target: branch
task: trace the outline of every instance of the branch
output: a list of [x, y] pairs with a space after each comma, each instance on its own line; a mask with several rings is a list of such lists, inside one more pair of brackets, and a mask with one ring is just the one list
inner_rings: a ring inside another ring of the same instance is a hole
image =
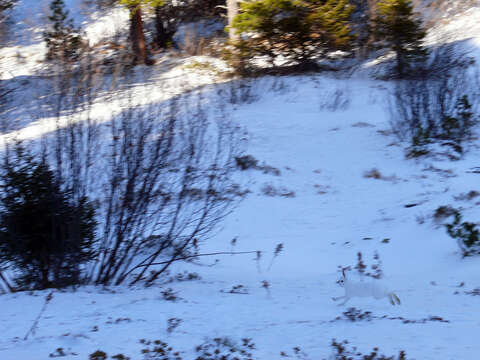
[[27, 340], [30, 334], [35, 335], [36, 330], [38, 326], [39, 321], [47, 306], [53, 297], [53, 291], [51, 291], [46, 297], [43, 306], [34, 322], [32, 326], [26, 334], [24, 338], [24, 340]]
[[149, 264], [143, 265], [138, 265], [134, 268], [137, 268], [155, 265], [162, 265], [177, 261], [188, 260], [186, 259], [201, 257], [207, 256], [224, 255], [230, 255], [251, 254], [256, 254], [259, 252], [257, 251], [245, 251], [241, 252], [219, 252], [200, 254], [192, 255], [178, 258], [171, 260], [161, 262], [157, 262]]

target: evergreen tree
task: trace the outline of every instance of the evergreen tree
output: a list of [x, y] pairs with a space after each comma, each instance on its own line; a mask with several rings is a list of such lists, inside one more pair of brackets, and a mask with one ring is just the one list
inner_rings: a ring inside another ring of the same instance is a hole
[[80, 266], [94, 257], [92, 246], [94, 242], [96, 225], [93, 208], [85, 198], [74, 201], [69, 191], [62, 191], [59, 183], [52, 172], [44, 162], [37, 162], [20, 147], [17, 147], [14, 155], [8, 156], [3, 168], [0, 204], [0, 260], [14, 266], [15, 273], [19, 274], [16, 281], [20, 286], [41, 289], [51, 287], [61, 287], [80, 283]]
[[153, 9], [154, 19], [155, 34], [153, 38], [153, 47], [163, 49], [165, 49], [173, 43], [173, 37], [180, 22], [190, 22], [197, 21], [199, 17], [207, 17], [218, 16], [223, 11], [218, 8], [222, 0], [192, 0], [186, 1], [164, 0], [118, 0], [119, 3], [127, 7], [130, 12], [130, 37], [131, 45], [134, 56], [135, 63], [144, 63], [151, 66], [154, 62], [151, 58], [147, 43], [145, 37], [144, 28], [143, 13], [144, 9]]
[[314, 56], [323, 56], [328, 51], [348, 48], [353, 37], [348, 21], [353, 8], [347, 0], [307, 0], [303, 1], [295, 0], [252, 0], [240, 3], [240, 14], [235, 17], [233, 25], [237, 32], [254, 35], [238, 42], [237, 47], [244, 55], [248, 57], [260, 55], [267, 56], [272, 63], [279, 54], [286, 59], [298, 64], [311, 63]]
[[134, 56], [134, 62], [138, 64], [142, 63], [148, 65], [153, 65], [154, 61], [151, 59], [145, 38], [144, 29], [144, 25], [142, 13], [142, 6], [150, 6], [154, 7], [161, 6], [164, 1], [162, 0], [119, 0], [119, 3], [127, 7], [130, 13], [130, 38], [132, 49]]
[[396, 65], [395, 69], [396, 75], [400, 78], [406, 77], [408, 71], [412, 64], [424, 60], [427, 54], [427, 52], [422, 43], [427, 33], [423, 30], [421, 20], [414, 14], [412, 2], [409, 0], [381, 0], [377, 5], [376, 30], [380, 45], [391, 49], [396, 54]]
[[68, 10], [66, 10], [64, 0], [53, 0], [50, 5], [51, 14], [48, 18], [51, 23], [52, 23], [50, 31], [44, 32], [44, 36], [47, 46], [47, 59], [50, 60], [57, 59], [67, 61], [75, 60], [79, 55], [79, 51], [82, 45], [82, 40], [78, 29], [74, 27], [72, 19], [68, 17]]
[[307, 19], [311, 25], [312, 32], [311, 35], [315, 40], [315, 44], [323, 53], [331, 50], [348, 49], [354, 37], [351, 31], [349, 20], [354, 8], [348, 0], [309, 0], [306, 4], [309, 13]]

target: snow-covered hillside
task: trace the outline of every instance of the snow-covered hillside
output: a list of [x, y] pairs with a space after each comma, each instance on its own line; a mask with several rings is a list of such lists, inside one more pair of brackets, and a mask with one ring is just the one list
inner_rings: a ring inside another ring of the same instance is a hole
[[[281, 351], [295, 358], [293, 347], [300, 347], [299, 359], [326, 359], [332, 354], [331, 339], [347, 340], [365, 354], [378, 346], [381, 353], [392, 356], [405, 349], [408, 359], [437, 360], [451, 359], [476, 360], [480, 351], [477, 332], [480, 327], [480, 257], [462, 258], [455, 240], [448, 236], [443, 225], [432, 216], [440, 206], [447, 205], [461, 209], [466, 221], [479, 222], [480, 215], [480, 149], [475, 141], [461, 161], [429, 157], [406, 160], [405, 147], [391, 132], [388, 100], [392, 83], [358, 77], [338, 78], [331, 73], [277, 78], [267, 77], [245, 82], [250, 92], [247, 101], [227, 105], [233, 121], [246, 133], [246, 153], [255, 157], [264, 168], [236, 172], [237, 179], [251, 191], [223, 224], [222, 228], [201, 248], [204, 253], [223, 251], [263, 251], [260, 260], [256, 255], [216, 256], [202, 259], [202, 265], [178, 264], [172, 269], [172, 280], [149, 287], [81, 287], [75, 290], [56, 290], [43, 311], [48, 291], [0, 295], [0, 327], [3, 331], [0, 340], [0, 360], [40, 360], [58, 356], [67, 359], [85, 359], [96, 350], [129, 356], [132, 360], [143, 359], [141, 339], [165, 341], [189, 360], [196, 358], [195, 346], [215, 338], [226, 337], [239, 345], [242, 338], [251, 338], [257, 348], [251, 351], [254, 359], [267, 360], [282, 359]], [[139, 99], [155, 102], [189, 88], [202, 86], [206, 98], [219, 86], [238, 88], [228, 82], [216, 85], [216, 75], [187, 64], [211, 59], [173, 59], [165, 57], [149, 70], [148, 82], [136, 82], [134, 91]], [[386, 299], [354, 298], [342, 307], [331, 298], [343, 295], [343, 289], [336, 283], [340, 276], [338, 266], [355, 266], [360, 251], [366, 264], [371, 265], [376, 251], [382, 263], [383, 282], [400, 297], [402, 305], [393, 307]], [[33, 28], [20, 18], [22, 39], [0, 50], [4, 78], [11, 84], [18, 81], [20, 91], [31, 95], [43, 50], [39, 29], [35, 38], [30, 35]], [[433, 41], [451, 33], [450, 40], [467, 39], [474, 54], [480, 54], [480, 9], [475, 7], [434, 28]], [[121, 24], [129, 15], [119, 7], [113, 14], [76, 17], [84, 26], [91, 41], [95, 42], [115, 23]], [[21, 129], [20, 136], [34, 138], [45, 131], [49, 119], [41, 119]], [[46, 2], [21, 0], [18, 12], [44, 8]], [[101, 116], [106, 110], [114, 112], [119, 109], [99, 102], [92, 110], [92, 116]], [[18, 116], [23, 113], [21, 103], [29, 103], [19, 95], [12, 113]], [[353, 307], [365, 314], [352, 320], [347, 310]], [[284, 244], [279, 256], [273, 256], [277, 244]], [[200, 276], [186, 282], [184, 272]], [[80, 7], [80, 0], [71, 0], [69, 5]]]

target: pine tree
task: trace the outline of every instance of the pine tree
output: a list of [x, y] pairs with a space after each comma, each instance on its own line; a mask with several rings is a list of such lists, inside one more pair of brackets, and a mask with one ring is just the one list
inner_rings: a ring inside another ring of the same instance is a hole
[[153, 10], [155, 18], [154, 23], [156, 33], [153, 39], [153, 46], [162, 49], [166, 48], [172, 44], [173, 36], [179, 23], [183, 21], [196, 21], [200, 17], [206, 17], [219, 14], [218, 4], [220, 0], [199, 0], [187, 1], [165, 0], [116, 0], [121, 4], [127, 7], [130, 13], [130, 37], [131, 45], [134, 56], [135, 64], [144, 63], [148, 65], [154, 64], [153, 60], [150, 56], [150, 52], [145, 39], [143, 15], [144, 10]]
[[119, 3], [127, 7], [130, 13], [130, 38], [132, 49], [134, 56], [134, 62], [138, 64], [142, 63], [148, 65], [153, 65], [154, 61], [151, 59], [145, 38], [142, 11], [142, 6], [150, 6], [154, 7], [163, 5], [163, 0], [119, 0]]
[[344, 49], [348, 49], [354, 37], [351, 31], [349, 20], [354, 8], [348, 0], [310, 0], [307, 4], [307, 8], [311, 12], [307, 18], [310, 22], [312, 31], [311, 35], [315, 40], [316, 46], [320, 48], [323, 53], [331, 50]]
[[56, 59], [64, 61], [71, 61], [77, 59], [79, 55], [79, 51], [83, 42], [79, 33], [79, 31], [73, 24], [73, 20], [68, 17], [68, 11], [65, 7], [64, 0], [53, 0], [50, 5], [51, 14], [48, 18], [51, 23], [51, 30], [44, 32], [44, 40], [46, 41], [47, 49], [47, 59], [50, 60]]
[[353, 37], [348, 21], [353, 8], [347, 0], [308, 0], [304, 1], [292, 0], [251, 0], [240, 3], [240, 14], [236, 16], [233, 22], [233, 26], [238, 33], [256, 34], [238, 42], [237, 47], [247, 57], [260, 55], [267, 56], [273, 64], [275, 58], [279, 55], [294, 63], [301, 64], [313, 63], [313, 56], [324, 56], [328, 51], [348, 48]]
[[409, 0], [381, 0], [377, 5], [376, 30], [380, 45], [390, 48], [396, 55], [396, 65], [395, 69], [396, 75], [400, 78], [405, 78], [409, 69], [415, 62], [420, 62], [424, 60], [427, 54], [426, 50], [423, 46], [423, 40], [427, 33], [423, 30], [421, 20], [414, 14], [412, 2]]
[[95, 229], [96, 225], [94, 209], [84, 197], [74, 202], [71, 192], [62, 190], [60, 185], [54, 174], [43, 161], [36, 161], [18, 145], [14, 154], [8, 156], [3, 168], [0, 204], [0, 261], [10, 264], [18, 275], [16, 281], [19, 286], [38, 289], [74, 285], [80, 282], [81, 266], [95, 256], [92, 249], [95, 238]]

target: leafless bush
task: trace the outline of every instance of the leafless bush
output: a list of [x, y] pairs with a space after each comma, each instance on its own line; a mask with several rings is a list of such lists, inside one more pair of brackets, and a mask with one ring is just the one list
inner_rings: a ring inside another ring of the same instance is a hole
[[249, 78], [242, 78], [244, 79], [231, 80], [226, 84], [217, 88], [218, 96], [224, 99], [229, 103], [233, 105], [248, 104], [255, 102], [259, 97], [257, 93], [255, 88], [258, 84], [255, 79]]
[[363, 256], [361, 252], [357, 252], [357, 262], [355, 266], [348, 266], [346, 267], [339, 265], [338, 267], [338, 271], [343, 274], [345, 270], [351, 270], [353, 267], [362, 278], [363, 276], [370, 277], [376, 279], [380, 279], [383, 277], [382, 262], [378, 253], [375, 250], [372, 262], [370, 266], [366, 265], [363, 260]]
[[213, 37], [208, 37], [200, 35], [193, 29], [189, 29], [191, 30], [186, 30], [185, 35], [182, 42], [179, 47], [181, 51], [190, 56], [207, 55], [212, 55], [215, 51], [215, 43]]
[[169, 318], [167, 321], [167, 333], [171, 333], [181, 324], [183, 320], [179, 318]]
[[[102, 107], [121, 107], [120, 113], [109, 112], [103, 119], [91, 113], [106, 82], [95, 79], [95, 72], [87, 67], [84, 71], [64, 72], [53, 78], [49, 95], [43, 98], [43, 115], [47, 114], [54, 118], [54, 128], [38, 141], [32, 141], [29, 145], [53, 167], [63, 186], [76, 197], [86, 196], [96, 203], [99, 225], [97, 232], [99, 243], [97, 259], [88, 270], [87, 281], [98, 284], [119, 284], [129, 279], [132, 284], [142, 280], [152, 282], [166, 271], [174, 261], [191, 259], [198, 253], [199, 247], [223, 217], [227, 215], [238, 198], [238, 187], [230, 177], [235, 169], [234, 157], [238, 154], [237, 132], [228, 122], [223, 106], [209, 112], [204, 106], [205, 101], [199, 93], [191, 93], [160, 103], [141, 105], [130, 90], [119, 100], [123, 92], [115, 91], [115, 99], [103, 98]], [[155, 272], [147, 272], [152, 266], [156, 267]]]
[[375, 168], [372, 169], [364, 172], [363, 177], [365, 178], [382, 179], [383, 177], [381, 173]]
[[400, 81], [396, 83], [390, 106], [392, 129], [401, 140], [412, 142], [412, 156], [425, 154], [426, 150], [422, 147], [433, 141], [446, 140], [456, 151], [463, 153], [462, 143], [471, 137], [473, 128], [476, 122], [475, 115], [479, 103], [478, 90], [478, 78], [472, 75], [471, 66], [474, 61], [464, 53], [456, 54], [454, 45], [449, 45], [440, 48], [434, 53], [428, 67], [413, 80]]
[[460, 69], [467, 69], [475, 63], [474, 58], [470, 56], [468, 48], [463, 46], [464, 44], [453, 41], [446, 44], [444, 38], [444, 43], [437, 46], [431, 53], [428, 60], [423, 67], [419, 67], [417, 72], [411, 76], [421, 79], [443, 78], [447, 74], [453, 71], [457, 71]]
[[261, 191], [262, 194], [267, 196], [274, 197], [278, 196], [288, 198], [293, 198], [296, 196], [295, 192], [284, 187], [280, 187], [278, 188], [272, 185], [272, 184], [267, 183], [262, 186]]
[[[205, 111], [199, 107], [186, 113], [181, 111], [191, 105], [185, 103], [188, 99], [173, 99], [166, 110], [154, 106], [127, 109], [111, 123], [111, 136], [106, 178], [106, 186], [108, 193], [105, 211], [105, 225], [101, 257], [95, 271], [96, 281], [102, 283], [121, 282], [135, 269], [140, 270], [133, 283], [142, 279], [148, 268], [160, 260], [160, 269], [147, 280], [152, 281], [161, 274], [176, 260], [198, 251], [199, 242], [228, 211], [236, 197], [229, 189], [234, 185], [229, 176], [234, 169], [234, 135], [229, 127], [222, 123], [212, 124]], [[151, 253], [140, 260], [135, 260], [148, 241]], [[152, 248], [151, 240], [155, 234], [156, 242]], [[213, 130], [217, 138], [209, 139]]]
[[342, 111], [347, 109], [350, 104], [350, 100], [351, 94], [348, 88], [338, 88], [332, 93], [323, 93], [320, 98], [320, 109], [329, 111], [333, 112], [338, 110]]

